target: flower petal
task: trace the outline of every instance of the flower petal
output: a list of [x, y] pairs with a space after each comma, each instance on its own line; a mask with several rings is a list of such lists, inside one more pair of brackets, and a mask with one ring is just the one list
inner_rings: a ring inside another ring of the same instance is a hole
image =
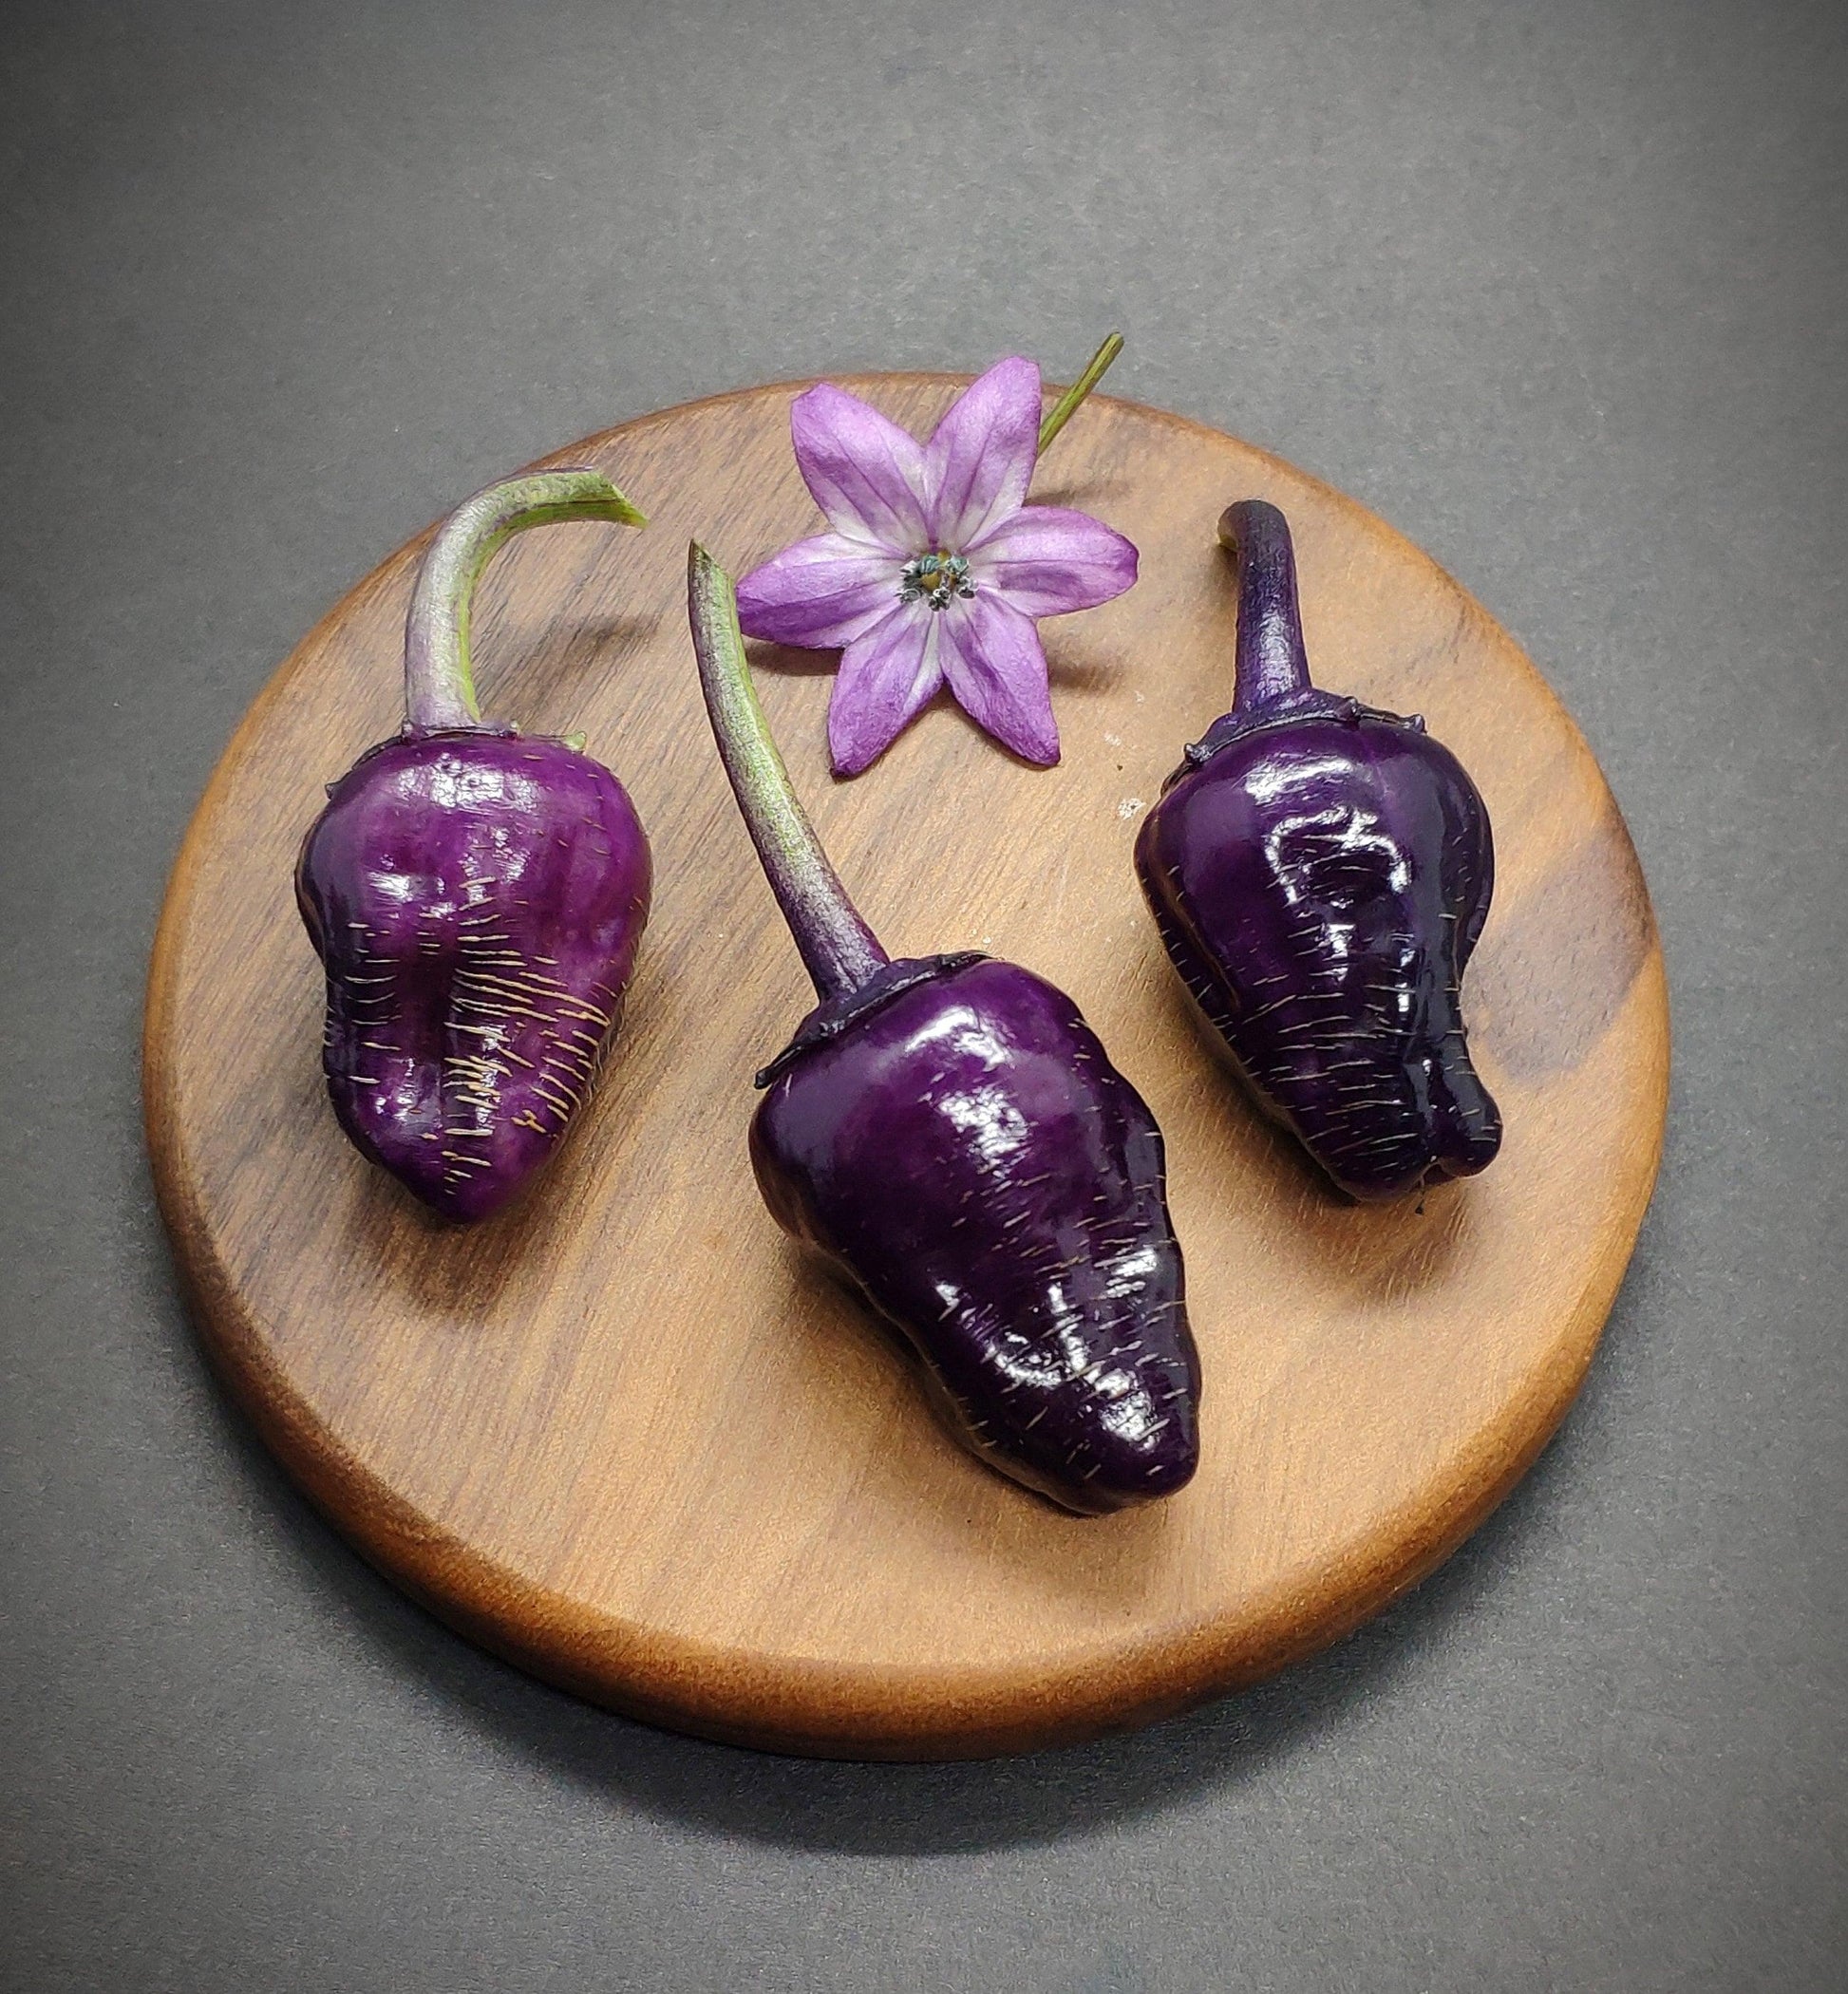
[[834, 532], [794, 543], [749, 573], [736, 585], [740, 625], [746, 635], [801, 648], [828, 649], [848, 644], [889, 613], [898, 599], [900, 562], [892, 555]]
[[1086, 514], [1063, 508], [1032, 505], [1006, 517], [965, 550], [979, 588], [1003, 595], [1014, 608], [1034, 618], [1095, 607], [1125, 592], [1138, 578], [1138, 551], [1128, 539]]
[[935, 547], [957, 553], [1023, 503], [1034, 469], [1041, 415], [1040, 370], [1034, 362], [1012, 356], [999, 362], [972, 383], [942, 418], [924, 450], [928, 523]]
[[824, 382], [797, 398], [791, 408], [792, 440], [801, 476], [837, 534], [896, 552], [901, 559], [928, 550], [929, 535], [922, 498], [926, 487], [922, 446], [915, 439], [857, 397]]
[[945, 627], [937, 649], [941, 670], [958, 703], [984, 728], [1028, 762], [1047, 766], [1060, 760], [1059, 740], [1051, 710], [1047, 663], [1033, 620], [990, 591], [953, 602], [938, 618]]
[[837, 774], [856, 775], [876, 760], [941, 687], [944, 675], [939, 662], [941, 615], [919, 604], [902, 605], [845, 648], [832, 694], [827, 724], [832, 762]]

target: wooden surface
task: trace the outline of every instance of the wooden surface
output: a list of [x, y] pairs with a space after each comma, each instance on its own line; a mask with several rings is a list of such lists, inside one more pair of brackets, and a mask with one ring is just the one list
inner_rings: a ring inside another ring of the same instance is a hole
[[[1027, 1748], [1147, 1720], [1268, 1673], [1356, 1626], [1455, 1548], [1529, 1465], [1577, 1388], [1630, 1253], [1658, 1163], [1667, 1074], [1667, 992], [1650, 904], [1625, 828], [1585, 743], [1509, 637], [1424, 555], [1348, 500], [1231, 438], [1133, 404], [1095, 397], [1051, 450], [1032, 496], [1090, 509], [1138, 541], [1142, 580], [1114, 605], [1046, 627], [1065, 759], [1050, 773], [1020, 767], [941, 705], [855, 782], [827, 778], [823, 728], [831, 659], [754, 647], [766, 710], [839, 871], [893, 954], [977, 947], [1024, 962], [1068, 989], [1161, 1119], [1205, 1379], [1200, 1475], [1166, 1505], [1100, 1520], [1065, 1516], [979, 1467], [939, 1431], [907, 1365], [852, 1298], [795, 1253], [759, 1203], [745, 1151], [752, 1076], [812, 1001], [726, 790], [700, 708], [683, 606], [685, 542], [696, 532], [735, 574], [818, 523], [788, 452], [785, 386], [668, 410], [557, 454], [604, 468], [652, 517], [645, 535], [580, 525], [530, 534], [501, 554], [483, 585], [476, 645], [485, 709], [535, 732], [579, 730], [629, 786], [654, 845], [657, 896], [620, 1043], [590, 1112], [527, 1200], [472, 1232], [443, 1228], [346, 1145], [326, 1104], [318, 1067], [321, 974], [291, 901], [291, 864], [327, 781], [398, 723], [401, 627], [417, 545], [387, 560], [307, 637], [249, 713], [214, 776], [177, 864], [155, 950], [146, 1024], [146, 1119], [160, 1203], [208, 1352], [302, 1487], [371, 1560], [459, 1629], [556, 1683], [650, 1720], [746, 1743], [846, 1757], [948, 1758]], [[1191, 1025], [1131, 872], [1135, 824], [1180, 751], [1229, 701], [1233, 592], [1213, 522], [1245, 495], [1282, 504], [1296, 530], [1311, 662], [1323, 685], [1426, 718], [1476, 776], [1497, 827], [1497, 900], [1464, 990], [1478, 1061], [1507, 1121], [1502, 1157], [1483, 1177], [1386, 1211], [1339, 1204], [1233, 1091]], [[954, 392], [948, 377], [882, 375], [847, 384], [921, 431]]]

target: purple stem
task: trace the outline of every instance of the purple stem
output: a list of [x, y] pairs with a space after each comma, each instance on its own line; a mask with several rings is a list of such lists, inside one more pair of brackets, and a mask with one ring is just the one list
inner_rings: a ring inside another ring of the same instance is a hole
[[1287, 697], [1309, 690], [1311, 685], [1303, 639], [1292, 541], [1284, 514], [1267, 501], [1249, 499], [1230, 505], [1218, 520], [1218, 539], [1235, 556], [1238, 571], [1238, 589], [1234, 713], [1241, 717]]
[[703, 693], [722, 761], [762, 864], [819, 996], [824, 1001], [853, 992], [890, 958], [854, 908], [801, 807], [758, 700], [745, 650], [731, 579], [696, 541], [688, 554], [688, 612]]

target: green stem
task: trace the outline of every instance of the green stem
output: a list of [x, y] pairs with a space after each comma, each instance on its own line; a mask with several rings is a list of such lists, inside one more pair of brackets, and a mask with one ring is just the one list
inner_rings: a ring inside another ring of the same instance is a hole
[[688, 553], [688, 613], [704, 698], [725, 768], [762, 864], [818, 993], [824, 1001], [858, 988], [889, 958], [850, 901], [802, 808], [760, 704], [744, 649], [732, 582], [705, 548], [693, 541]]
[[1038, 437], [1038, 452], [1042, 455], [1100, 381], [1122, 349], [1124, 343], [1122, 333], [1112, 332], [1103, 342], [1081, 376], [1067, 388], [1043, 421]]
[[595, 518], [636, 527], [647, 524], [643, 515], [601, 474], [589, 468], [569, 467], [527, 474], [490, 486], [464, 501], [438, 531], [425, 555], [416, 581], [405, 625], [405, 707], [407, 721], [422, 728], [468, 730], [482, 724], [473, 681], [470, 649], [471, 606], [476, 584], [494, 555], [511, 536], [537, 525]]

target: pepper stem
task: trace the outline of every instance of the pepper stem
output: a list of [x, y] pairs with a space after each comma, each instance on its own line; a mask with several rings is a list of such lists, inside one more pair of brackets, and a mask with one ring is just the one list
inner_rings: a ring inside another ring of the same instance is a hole
[[761, 861], [818, 994], [823, 1001], [857, 990], [889, 958], [848, 897], [818, 838], [792, 785], [760, 704], [744, 649], [732, 581], [706, 550], [694, 541], [688, 553], [688, 613], [704, 698], [725, 768]]
[[1238, 574], [1234, 713], [1244, 714], [1311, 687], [1302, 631], [1293, 550], [1289, 525], [1281, 510], [1264, 500], [1250, 499], [1229, 506], [1218, 521], [1218, 539], [1235, 557]]
[[1100, 381], [1122, 349], [1125, 341], [1121, 333], [1112, 331], [1100, 346], [1083, 373], [1065, 392], [1044, 419], [1039, 432], [1037, 453], [1042, 455]]
[[494, 555], [511, 536], [537, 525], [597, 518], [641, 528], [644, 516], [600, 473], [581, 466], [525, 474], [487, 487], [467, 499], [442, 525], [425, 553], [415, 585], [405, 625], [405, 711], [409, 724], [426, 729], [467, 730], [482, 724], [473, 681], [470, 649], [471, 606], [476, 584]]

